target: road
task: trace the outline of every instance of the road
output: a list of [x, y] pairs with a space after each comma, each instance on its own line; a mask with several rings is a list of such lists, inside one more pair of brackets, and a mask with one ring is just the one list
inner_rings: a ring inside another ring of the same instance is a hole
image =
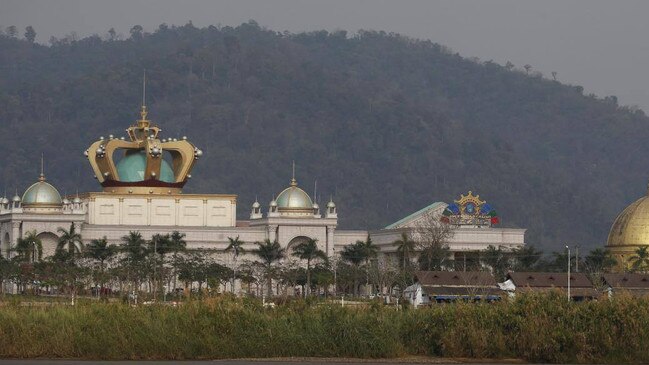
[[[390, 359], [381, 360], [373, 359], [323, 359], [303, 358], [267, 359], [219, 360], [197, 361], [102, 361], [80, 360], [53, 360], [39, 359], [17, 360], [0, 360], [0, 365], [43, 365], [47, 364], [64, 365], [86, 365], [90, 364], [105, 365], [129, 365], [133, 364], [170, 365], [174, 364], [189, 365], [204, 365], [208, 364], [221, 365], [264, 365], [293, 364], [328, 365], [392, 365], [415, 364], [459, 364], [463, 363], [462, 361], [436, 358], [424, 358]], [[517, 361], [503, 362], [502, 365], [520, 364], [523, 362]], [[501, 365], [499, 364], [490, 362], [484, 365]], [[482, 365], [476, 362], [469, 362], [473, 365]]]

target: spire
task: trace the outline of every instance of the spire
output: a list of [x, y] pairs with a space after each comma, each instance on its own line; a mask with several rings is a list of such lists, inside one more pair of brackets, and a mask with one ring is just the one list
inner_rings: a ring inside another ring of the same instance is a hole
[[41, 153], [41, 166], [39, 178], [39, 181], [45, 181], [44, 168], [44, 155], [45, 154]]
[[146, 106], [146, 69], [144, 69], [143, 74], [143, 91], [142, 106]]
[[149, 122], [146, 118], [148, 113], [147, 111], [146, 102], [146, 68], [143, 72], [143, 80], [142, 99], [142, 103], [140, 115], [141, 115], [141, 119], [138, 124], [143, 124], [147, 126], [148, 126]]
[[292, 166], [292, 177], [291, 181], [290, 186], [297, 186], [297, 182], [295, 178], [295, 162], [293, 159]]
[[313, 201], [316, 202], [317, 202], [317, 178], [314, 182], [314, 190]]

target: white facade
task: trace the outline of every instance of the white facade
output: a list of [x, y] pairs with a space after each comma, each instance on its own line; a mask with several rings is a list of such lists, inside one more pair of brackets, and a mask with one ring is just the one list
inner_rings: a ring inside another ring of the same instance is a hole
[[87, 208], [87, 224], [92, 225], [107, 226], [167, 226], [190, 227], [236, 227], [236, 195], [198, 195], [194, 194], [159, 196], [110, 194], [105, 193], [91, 193], [83, 198], [84, 204]]
[[[253, 206], [249, 221], [236, 221], [237, 195], [215, 194], [179, 194], [155, 195], [96, 192], [81, 195], [71, 200], [63, 199], [61, 206], [31, 204], [23, 206], [18, 196], [11, 201], [3, 198], [0, 207], [0, 252], [6, 257], [12, 256], [11, 249], [27, 232], [35, 231], [43, 243], [45, 257], [53, 254], [59, 235], [58, 228], [69, 229], [73, 222], [85, 242], [106, 237], [109, 243], [120, 244], [122, 237], [133, 231], [139, 231], [146, 240], [155, 234], [179, 231], [185, 234], [188, 249], [207, 249], [227, 260], [230, 255], [221, 255], [229, 243], [229, 238], [238, 237], [246, 243], [244, 247], [248, 252], [255, 248], [254, 243], [266, 240], [278, 241], [282, 247], [290, 249], [293, 245], [307, 239], [316, 239], [320, 248], [330, 257], [338, 256], [347, 245], [364, 240], [370, 235], [381, 256], [395, 256], [397, 247], [393, 243], [401, 238], [402, 233], [407, 233], [412, 239], [417, 240], [417, 226], [425, 219], [439, 219], [446, 208], [446, 203], [435, 203], [380, 230], [339, 230], [337, 209], [332, 200], [328, 203], [323, 214], [306, 193], [297, 187], [297, 182], [293, 179], [290, 186], [278, 195], [278, 199], [271, 201], [265, 213], [257, 201]], [[456, 258], [463, 253], [481, 251], [490, 246], [512, 249], [524, 245], [525, 229], [502, 228], [480, 225], [455, 226], [454, 233], [448, 242], [451, 254]]]
[[[317, 239], [320, 247], [330, 257], [337, 255], [348, 245], [360, 240], [364, 241], [369, 234], [382, 254], [396, 254], [396, 248], [393, 244], [405, 231], [412, 239], [417, 239], [416, 225], [419, 218], [425, 214], [441, 215], [446, 203], [435, 203], [428, 209], [381, 230], [338, 230], [337, 211], [327, 212], [324, 217], [319, 214], [303, 215], [272, 215], [271, 206], [265, 215], [260, 209], [253, 220], [236, 223], [236, 195], [200, 195], [140, 196], [115, 195], [103, 192], [83, 194], [80, 202], [74, 208], [71, 203], [56, 211], [38, 212], [27, 212], [19, 205], [2, 205], [0, 212], [0, 247], [3, 255], [9, 256], [9, 248], [15, 246], [18, 238], [31, 231], [35, 231], [44, 242], [45, 249], [44, 256], [53, 253], [53, 248], [48, 246], [56, 241], [59, 228], [68, 229], [74, 222], [86, 243], [105, 236], [110, 243], [117, 243], [131, 231], [139, 231], [146, 239], [157, 233], [169, 233], [176, 230], [186, 234], [188, 249], [199, 249], [224, 250], [229, 243], [228, 238], [238, 236], [253, 250], [253, 243], [265, 240], [278, 241], [285, 249], [304, 239]], [[463, 226], [456, 228], [448, 243], [451, 253], [482, 251], [491, 245], [511, 249], [524, 245], [525, 229]]]
[[[490, 246], [510, 250], [521, 247], [525, 244], [525, 229], [511, 228], [497, 228], [490, 225], [478, 224], [464, 224], [462, 225], [453, 225], [452, 233], [447, 242], [452, 259], [461, 259], [465, 253], [483, 251]], [[439, 221], [449, 204], [442, 202], [436, 202], [380, 230], [368, 232], [374, 242], [379, 248], [379, 252], [385, 255], [396, 255], [397, 247], [392, 243], [400, 239], [404, 232], [415, 241], [419, 241], [420, 227], [430, 220]]]

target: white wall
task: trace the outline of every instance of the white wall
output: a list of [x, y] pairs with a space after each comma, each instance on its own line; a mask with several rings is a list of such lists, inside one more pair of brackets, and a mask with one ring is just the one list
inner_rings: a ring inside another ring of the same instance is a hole
[[236, 223], [236, 195], [180, 195], [158, 196], [136, 195], [120, 195], [97, 193], [92, 193], [86, 199], [88, 203], [88, 223], [92, 225], [122, 225], [145, 226], [172, 226], [195, 227], [234, 227]]

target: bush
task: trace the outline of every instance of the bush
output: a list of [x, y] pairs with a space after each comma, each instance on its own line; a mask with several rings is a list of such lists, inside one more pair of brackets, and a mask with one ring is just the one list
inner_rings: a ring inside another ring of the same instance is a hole
[[300, 300], [271, 309], [262, 307], [259, 301], [248, 299], [239, 300], [228, 296], [200, 301], [190, 301], [178, 307], [158, 306], [131, 307], [123, 304], [91, 303], [85, 302], [77, 306], [57, 305], [38, 307], [11, 305], [0, 308], [0, 357], [9, 358], [43, 357], [50, 358], [127, 359], [203, 359], [257, 357], [288, 357], [292, 356], [386, 358], [413, 355], [478, 358], [520, 358], [531, 362], [630, 363], [649, 362], [649, 300], [626, 297], [582, 303], [568, 303], [562, 295], [521, 295], [515, 301], [490, 304], [457, 303], [413, 310], [395, 311], [393, 307], [372, 306], [360, 308], [352, 308], [326, 304], [310, 305]]

